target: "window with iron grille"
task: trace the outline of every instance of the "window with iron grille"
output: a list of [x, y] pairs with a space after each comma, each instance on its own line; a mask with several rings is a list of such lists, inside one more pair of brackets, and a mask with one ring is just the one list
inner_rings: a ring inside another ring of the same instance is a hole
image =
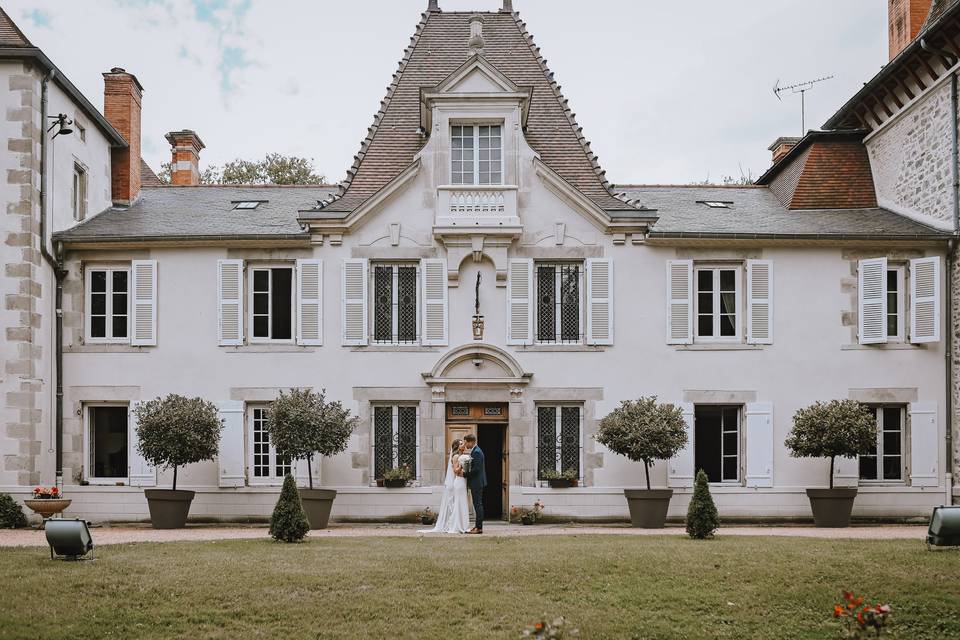
[[251, 312], [251, 325], [252, 329], [251, 340], [255, 342], [276, 341], [290, 341], [293, 337], [293, 313], [294, 297], [293, 267], [252, 267]]
[[419, 477], [418, 461], [419, 457], [419, 442], [418, 405], [375, 405], [373, 409], [373, 446], [374, 478], [381, 478], [386, 470], [408, 466], [414, 478]]
[[859, 457], [859, 476], [861, 481], [876, 482], [902, 482], [905, 477], [904, 465], [905, 407], [901, 406], [881, 406], [875, 408], [877, 423], [877, 440], [870, 453]]
[[282, 482], [286, 474], [293, 473], [293, 464], [289, 457], [279, 455], [271, 442], [270, 435], [266, 427], [268, 407], [254, 407], [250, 412], [249, 427], [250, 463], [250, 483], [255, 484], [270, 484]]
[[451, 129], [451, 183], [467, 185], [495, 185], [502, 184], [502, 127], [498, 125], [453, 125]]
[[130, 270], [126, 267], [96, 268], [92, 267], [87, 270], [87, 340], [91, 342], [129, 342], [129, 290]]
[[543, 481], [547, 472], [575, 472], [578, 479], [582, 478], [582, 407], [574, 405], [544, 405], [537, 408], [537, 421], [538, 437], [537, 441], [538, 479]]
[[418, 287], [419, 267], [414, 264], [391, 264], [379, 263], [372, 266], [372, 292], [373, 297], [372, 314], [372, 338], [376, 343], [387, 344], [408, 344], [417, 343], [419, 339], [418, 296]]
[[579, 343], [583, 342], [582, 293], [582, 281], [583, 267], [582, 263], [555, 263], [537, 262], [535, 266], [535, 289], [537, 298], [536, 311], [536, 340], [541, 343]]

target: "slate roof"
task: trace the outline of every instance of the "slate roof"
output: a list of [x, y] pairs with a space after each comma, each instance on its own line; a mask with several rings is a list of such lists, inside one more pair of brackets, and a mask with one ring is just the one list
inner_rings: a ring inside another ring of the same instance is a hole
[[[762, 186], [732, 187], [700, 186], [653, 186], [632, 185], [615, 188], [619, 192], [638, 199], [647, 206], [657, 209], [660, 217], [650, 230], [650, 238], [708, 237], [799, 239], [884, 239], [888, 240], [949, 238], [951, 233], [936, 229], [880, 208], [836, 210], [790, 210], [782, 206], [770, 189]], [[729, 208], [709, 208], [703, 201], [729, 202]]]
[[0, 47], [34, 47], [23, 33], [12, 20], [6, 12], [0, 6]]
[[[426, 12], [419, 23], [378, 112], [342, 187], [339, 198], [323, 208], [330, 211], [352, 211], [380, 190], [412, 163], [426, 141], [416, 132], [420, 126], [420, 89], [438, 85], [476, 53], [468, 48], [469, 19], [476, 12]], [[613, 196], [596, 160], [544, 60], [517, 14], [505, 12], [482, 12], [485, 47], [480, 55], [519, 87], [533, 88], [525, 137], [549, 167], [603, 209], [622, 210], [633, 208]]]
[[[337, 189], [333, 186], [268, 186], [203, 185], [199, 186], [168, 186], [143, 188], [137, 201], [131, 207], [113, 207], [68, 230], [53, 235], [56, 239], [76, 242], [86, 240], [108, 241], [166, 239], [265, 238], [269, 239], [308, 238], [309, 234], [302, 230], [297, 220], [298, 210], [315, 206], [318, 201], [327, 198]], [[263, 201], [255, 210], [234, 209], [235, 201]]]

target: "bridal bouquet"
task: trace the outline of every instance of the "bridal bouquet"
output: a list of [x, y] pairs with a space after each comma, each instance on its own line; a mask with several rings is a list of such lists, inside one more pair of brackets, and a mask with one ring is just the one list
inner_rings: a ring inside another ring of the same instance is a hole
[[457, 460], [465, 475], [469, 474], [471, 468], [472, 462], [472, 458], [470, 454], [461, 454]]

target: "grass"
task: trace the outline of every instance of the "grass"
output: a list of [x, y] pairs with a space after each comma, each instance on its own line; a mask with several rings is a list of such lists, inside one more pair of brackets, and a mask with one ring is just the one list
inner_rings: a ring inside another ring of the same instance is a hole
[[703, 542], [674, 537], [540, 536], [519, 538], [361, 538], [313, 539], [295, 546], [258, 540], [191, 543], [142, 543], [96, 548], [94, 562], [50, 562], [46, 549], [0, 549], [0, 638], [443, 638], [517, 638], [522, 627], [542, 614], [567, 616], [587, 638], [834, 638], [838, 632], [830, 610], [845, 588], [894, 606], [894, 637], [913, 640], [960, 637], [960, 551], [929, 552], [919, 541], [834, 541], [782, 538], [729, 538]]

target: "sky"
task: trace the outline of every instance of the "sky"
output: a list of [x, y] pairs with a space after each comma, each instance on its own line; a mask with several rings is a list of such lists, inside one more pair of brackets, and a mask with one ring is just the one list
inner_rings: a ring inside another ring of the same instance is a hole
[[[786, 92], [779, 101], [772, 88], [833, 75], [806, 94], [806, 128], [818, 128], [888, 60], [885, 0], [588, 0], [514, 0], [609, 178], [617, 184], [679, 184], [761, 174], [770, 164], [769, 146], [778, 136], [801, 134], [800, 96]], [[137, 75], [144, 88], [142, 124], [143, 156], [154, 169], [171, 158], [166, 131], [195, 129], [205, 144], [200, 166], [275, 152], [312, 158], [317, 171], [333, 182], [344, 178], [428, 0], [4, 0], [2, 5], [35, 45], [39, 46], [95, 106], [102, 107], [102, 72], [118, 65]], [[502, 0], [439, 0], [442, 10], [497, 10]]]

